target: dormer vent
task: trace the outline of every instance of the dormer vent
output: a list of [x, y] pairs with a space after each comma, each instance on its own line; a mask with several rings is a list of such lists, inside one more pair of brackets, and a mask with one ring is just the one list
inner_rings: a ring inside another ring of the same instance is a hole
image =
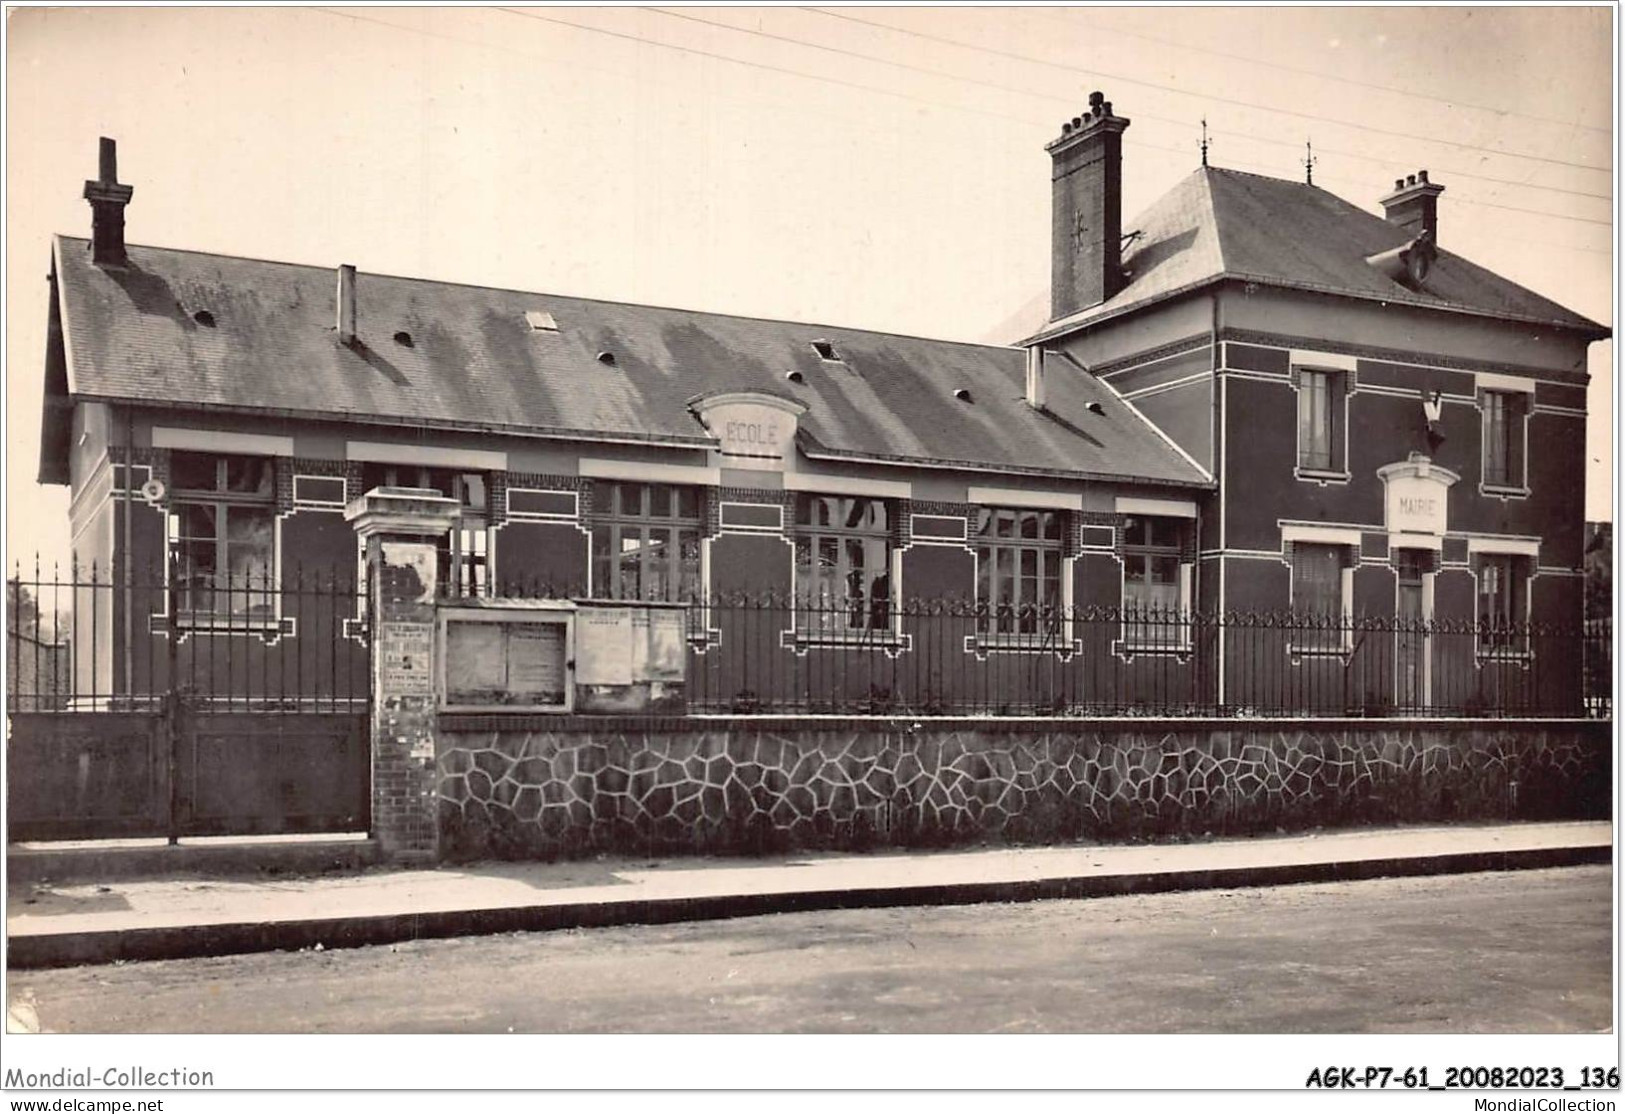
[[613, 352], [607, 351], [602, 351], [597, 354], [596, 359], [603, 365], [612, 367], [616, 366], [616, 358]]
[[964, 388], [956, 388], [953, 392], [953, 397], [960, 401], [970, 403], [974, 401], [969, 390]]
[[792, 369], [786, 373], [785, 378], [790, 382], [799, 384], [804, 382], [804, 376], [801, 371]]
[[534, 332], [558, 332], [559, 327], [553, 315], [549, 312], [541, 310], [527, 310], [524, 315], [528, 326]]
[[1087, 404], [1086, 408], [1091, 414], [1100, 415], [1104, 415], [1105, 412], [1103, 406], [1097, 401], [1092, 401]]
[[215, 326], [216, 322], [213, 313], [206, 309], [199, 309], [192, 315], [194, 320], [198, 325], [211, 328]]
[[828, 362], [842, 362], [842, 358], [830, 340], [812, 340], [811, 345], [821, 360]]
[[397, 344], [408, 348], [413, 347], [414, 343], [412, 336], [409, 332], [403, 330], [395, 332], [393, 338]]

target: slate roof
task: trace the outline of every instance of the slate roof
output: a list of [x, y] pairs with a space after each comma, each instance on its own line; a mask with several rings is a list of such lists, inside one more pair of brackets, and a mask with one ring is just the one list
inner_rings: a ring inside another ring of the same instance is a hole
[[1125, 249], [1123, 265], [1130, 275], [1126, 287], [1109, 300], [1043, 327], [1033, 339], [1043, 339], [1224, 278], [1387, 301], [1579, 330], [1600, 339], [1610, 330], [1447, 250], [1449, 230], [1444, 228], [1437, 257], [1420, 292], [1402, 286], [1366, 262], [1368, 257], [1407, 244], [1413, 234], [1314, 185], [1206, 166], [1188, 176], [1123, 229], [1141, 234]]
[[[790, 395], [807, 405], [799, 433], [804, 451], [1031, 473], [1131, 479], [1205, 487], [1211, 482], [1142, 417], [1094, 378], [1065, 371], [1051, 387], [1049, 413], [1024, 404], [1024, 353], [1018, 349], [369, 274], [357, 279], [357, 347], [339, 345], [334, 329], [336, 273], [333, 269], [131, 245], [128, 268], [94, 266], [85, 239], [58, 236], [54, 246], [68, 362], [66, 392], [75, 397], [384, 424], [698, 446], [712, 443], [687, 406], [694, 395], [755, 388]], [[532, 331], [524, 315], [534, 309], [552, 314], [558, 332]], [[810, 343], [832, 342], [843, 362], [822, 361]], [[193, 319], [206, 309], [213, 325]], [[597, 358], [613, 352], [614, 367]]]

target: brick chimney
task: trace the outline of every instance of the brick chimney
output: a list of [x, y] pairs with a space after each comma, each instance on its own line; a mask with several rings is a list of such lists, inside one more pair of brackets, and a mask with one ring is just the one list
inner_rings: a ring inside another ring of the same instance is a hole
[[1062, 124], [1062, 135], [1045, 146], [1052, 158], [1052, 320], [1060, 319], [1112, 297], [1124, 284], [1121, 261], [1121, 137], [1130, 120], [1116, 116], [1101, 92], [1090, 93], [1088, 112]]
[[133, 187], [117, 183], [116, 141], [102, 136], [99, 141], [99, 180], [85, 182], [83, 195], [93, 209], [92, 246], [93, 261], [100, 266], [122, 266], [128, 263], [124, 235], [124, 210], [133, 195]]
[[1395, 182], [1394, 191], [1381, 199], [1387, 221], [1407, 229], [1414, 237], [1426, 232], [1434, 244], [1438, 244], [1437, 199], [1445, 187], [1429, 182], [1426, 169]]

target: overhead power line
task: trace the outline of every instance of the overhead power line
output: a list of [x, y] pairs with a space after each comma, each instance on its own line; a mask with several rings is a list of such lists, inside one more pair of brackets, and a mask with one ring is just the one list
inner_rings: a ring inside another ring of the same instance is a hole
[[938, 108], [946, 107], [976, 115], [1013, 121], [1032, 126], [1031, 121], [994, 111], [947, 105], [925, 98], [863, 84], [735, 57], [729, 55], [610, 29], [563, 19], [532, 10], [500, 7], [495, 10], [518, 17], [546, 22], [645, 45], [654, 46], [791, 76], [819, 81], [838, 86], [915, 102]]
[[[704, 18], [685, 12], [656, 7], [645, 9], [673, 18], [801, 47], [872, 62], [955, 81], [1063, 104], [1075, 105], [1077, 99], [986, 80], [948, 70], [922, 66], [881, 56]], [[1491, 176], [1448, 167], [1438, 169], [1456, 177], [1521, 188], [1534, 189], [1607, 201], [1611, 201], [1611, 195]], [[1393, 161], [1322, 145], [1322, 153], [1340, 155], [1390, 169]], [[1299, 143], [1294, 140], [1284, 140], [1239, 130], [1234, 133], [1256, 142], [1298, 150]], [[1184, 128], [1195, 128], [1191, 122], [1138, 110], [1135, 116]], [[803, 9], [818, 14], [830, 14], [817, 9]]]
[[[960, 48], [1067, 71], [1074, 74], [1100, 77], [1187, 97], [1202, 97], [1202, 94], [1095, 68], [1084, 69], [1077, 66], [992, 47], [983, 46], [947, 37], [868, 19], [824, 8], [809, 9], [829, 17]], [[1226, 96], [1223, 100], [1229, 104], [1388, 136], [1561, 166], [1601, 173], [1611, 173], [1611, 169], [1546, 156], [1492, 148], [1308, 113]]]
[[1430, 101], [1450, 107], [1481, 111], [1504, 117], [1512, 117], [1594, 132], [1605, 136], [1613, 134], [1611, 129], [1454, 98], [1440, 97], [1346, 77], [1313, 68], [1293, 66], [1248, 55], [1199, 46], [1178, 40], [1107, 26], [1092, 21], [1090, 31], [1105, 30], [1109, 33], [1177, 48], [1182, 50], [1245, 62], [1249, 64], [1351, 86], [1379, 91], [1412, 99]]
[[[934, 108], [1014, 122], [1035, 131], [1042, 126], [1036, 121], [1006, 113], [953, 104], [865, 84], [737, 57], [730, 55], [563, 19], [529, 10], [497, 8], [510, 15], [547, 22], [577, 30], [668, 50], [710, 58], [732, 64], [912, 102]], [[325, 13], [419, 35], [529, 57], [533, 55], [474, 40], [455, 37], [332, 9], [316, 9]], [[1608, 226], [1610, 222], [1533, 209], [1522, 208], [1457, 196], [1456, 203], [1471, 206], [1495, 208], [1561, 220]], [[1125, 137], [1125, 145], [1135, 148], [1189, 156], [1184, 149]], [[1281, 177], [1280, 168], [1251, 164], [1234, 164], [1239, 169], [1250, 169], [1270, 176]], [[1325, 179], [1363, 188], [1367, 184], [1345, 177], [1325, 175]]]

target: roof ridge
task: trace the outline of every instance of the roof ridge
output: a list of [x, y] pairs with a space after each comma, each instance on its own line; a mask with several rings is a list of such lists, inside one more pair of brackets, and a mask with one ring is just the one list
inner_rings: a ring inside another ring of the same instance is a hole
[[1230, 270], [1230, 261], [1226, 253], [1226, 238], [1224, 234], [1224, 222], [1220, 220], [1212, 186], [1214, 172], [1224, 169], [1204, 165], [1201, 169], [1202, 194], [1206, 210], [1204, 220], [1212, 228], [1215, 247], [1219, 262], [1219, 270], [1221, 274]]
[[[357, 276], [505, 294], [560, 299], [609, 306], [699, 315], [745, 321], [786, 325], [879, 337], [888, 337], [973, 348], [1012, 352], [1020, 350], [1020, 346], [961, 340], [896, 331], [688, 307], [636, 302], [553, 292], [540, 291], [358, 269]], [[131, 243], [127, 246], [133, 250], [149, 250], [321, 272], [336, 273], [336, 267], [195, 249]], [[89, 244], [89, 238], [56, 233], [57, 240]]]

